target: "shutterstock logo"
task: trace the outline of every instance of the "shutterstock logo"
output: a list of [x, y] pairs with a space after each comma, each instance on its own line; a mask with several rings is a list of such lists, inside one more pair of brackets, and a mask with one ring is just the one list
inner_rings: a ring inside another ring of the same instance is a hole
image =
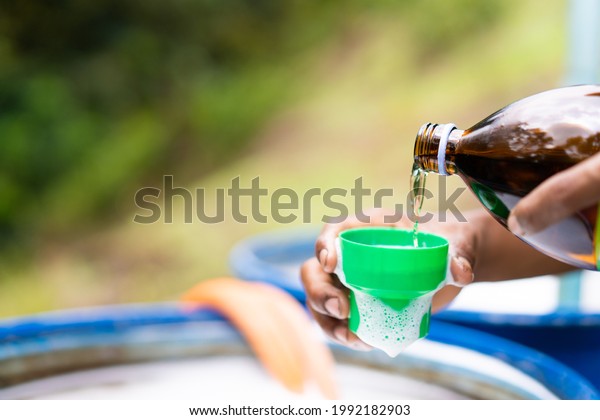
[[[319, 221], [325, 223], [339, 222], [352, 215], [357, 217], [361, 222], [369, 223], [369, 217], [365, 212], [366, 208], [384, 207], [384, 200], [395, 198], [394, 188], [383, 188], [375, 190], [365, 187], [362, 177], [355, 178], [353, 188], [333, 188], [325, 189], [314, 187], [300, 192], [288, 187], [269, 189], [262, 186], [260, 177], [255, 177], [248, 181], [243, 182], [239, 176], [232, 179], [227, 188], [218, 188], [208, 191], [204, 188], [189, 189], [175, 185], [173, 175], [164, 175], [162, 188], [150, 187], [141, 188], [135, 193], [134, 200], [138, 210], [133, 219], [135, 223], [148, 224], [159, 222], [174, 223], [175, 199], [183, 203], [183, 207], [177, 207], [182, 214], [177, 215], [186, 223], [192, 223], [196, 220], [208, 224], [223, 223], [229, 216], [237, 223], [265, 223], [272, 221], [282, 224], [296, 223], [299, 219], [302, 223], [313, 223], [313, 209], [317, 206], [325, 210]], [[441, 221], [445, 221], [446, 214], [451, 213], [459, 222], [467, 222], [456, 206], [456, 201], [467, 188], [462, 187], [455, 190], [447, 197], [446, 177], [437, 177], [439, 183], [437, 198], [437, 214]], [[417, 218], [411, 205], [410, 192], [401, 201], [393, 204], [393, 214], [386, 216], [386, 222], [394, 223], [406, 216], [414, 222]], [[418, 219], [422, 224], [434, 218], [434, 213], [422, 213]], [[432, 191], [424, 189], [422, 193], [425, 201], [434, 198]]]

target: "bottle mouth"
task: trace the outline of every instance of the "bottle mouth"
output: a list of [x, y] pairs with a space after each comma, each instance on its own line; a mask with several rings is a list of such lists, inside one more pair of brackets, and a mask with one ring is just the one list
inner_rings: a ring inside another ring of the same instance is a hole
[[441, 124], [426, 123], [421, 126], [415, 140], [414, 153], [414, 158], [415, 166], [426, 172], [435, 172], [441, 175], [449, 175], [446, 169], [446, 148], [450, 134], [456, 127], [453, 123]]
[[440, 140], [435, 138], [434, 133], [439, 124], [428, 123], [427, 122], [421, 126], [416, 136], [414, 148], [414, 166], [426, 172], [438, 172], [437, 147]]

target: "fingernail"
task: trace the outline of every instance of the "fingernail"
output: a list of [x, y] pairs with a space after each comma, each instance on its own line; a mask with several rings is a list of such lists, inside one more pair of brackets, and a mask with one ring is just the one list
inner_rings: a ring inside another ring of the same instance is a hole
[[463, 272], [471, 271], [471, 267], [469, 261], [468, 263], [467, 259], [461, 256], [458, 256], [454, 258], [460, 268]]
[[473, 282], [474, 276], [473, 269], [469, 261], [465, 258], [461, 256], [455, 256], [454, 259], [462, 273], [453, 280], [455, 280], [454, 285], [459, 287], [463, 287], [469, 283], [466, 277], [467, 273], [469, 273], [471, 283]]
[[517, 217], [515, 216], [510, 216], [508, 220], [508, 227], [510, 231], [519, 236], [524, 236], [527, 234], [526, 233]]
[[325, 269], [327, 262], [328, 253], [327, 249], [322, 249], [319, 254], [319, 261], [322, 267]]
[[330, 298], [325, 302], [324, 307], [329, 314], [336, 318], [341, 319], [340, 305], [339, 300], [338, 298]]

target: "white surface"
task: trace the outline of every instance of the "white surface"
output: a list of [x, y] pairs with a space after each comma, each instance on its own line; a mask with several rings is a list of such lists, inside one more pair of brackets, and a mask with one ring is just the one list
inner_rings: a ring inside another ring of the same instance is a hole
[[[458, 310], [504, 314], [520, 314], [541, 315], [555, 313], [560, 301], [560, 276], [553, 276], [549, 275], [527, 279], [514, 280], [501, 282], [475, 283], [464, 288], [456, 299], [447, 308]], [[579, 303], [579, 307], [572, 310], [586, 313], [600, 313], [600, 272], [592, 271], [583, 271], [582, 276]]]
[[584, 271], [582, 277], [582, 281], [580, 299], [580, 311], [587, 313], [600, 313], [600, 272], [592, 271]]
[[551, 313], [556, 310], [559, 296], [559, 287], [558, 278], [554, 276], [544, 276], [528, 279], [483, 283], [474, 283], [465, 287], [454, 301], [449, 305], [449, 309], [479, 312], [510, 314], [533, 314], [538, 315]]

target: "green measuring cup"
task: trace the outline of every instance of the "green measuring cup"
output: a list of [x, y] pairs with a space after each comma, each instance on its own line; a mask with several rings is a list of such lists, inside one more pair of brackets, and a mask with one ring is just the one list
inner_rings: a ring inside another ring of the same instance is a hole
[[[423, 232], [418, 233], [418, 247], [414, 247], [413, 231], [386, 227], [367, 227], [347, 230], [340, 234], [338, 240], [338, 267], [336, 271], [341, 280], [350, 290], [350, 308], [349, 329], [355, 333], [359, 333], [363, 318], [367, 318], [359, 309], [358, 294], [376, 299], [377, 304], [383, 304], [383, 310], [390, 308], [391, 317], [404, 311], [402, 322], [418, 326], [418, 338], [422, 338], [428, 333], [431, 308], [430, 296], [425, 308], [420, 311], [409, 311], [419, 315], [421, 319], [406, 319], [406, 314], [417, 302], [423, 307], [423, 297], [442, 287], [446, 279], [448, 260], [448, 241], [440, 236]], [[370, 303], [363, 298], [362, 303], [362, 312], [367, 310], [371, 312], [376, 309], [364, 306]], [[381, 334], [388, 338], [387, 332], [383, 328]]]

